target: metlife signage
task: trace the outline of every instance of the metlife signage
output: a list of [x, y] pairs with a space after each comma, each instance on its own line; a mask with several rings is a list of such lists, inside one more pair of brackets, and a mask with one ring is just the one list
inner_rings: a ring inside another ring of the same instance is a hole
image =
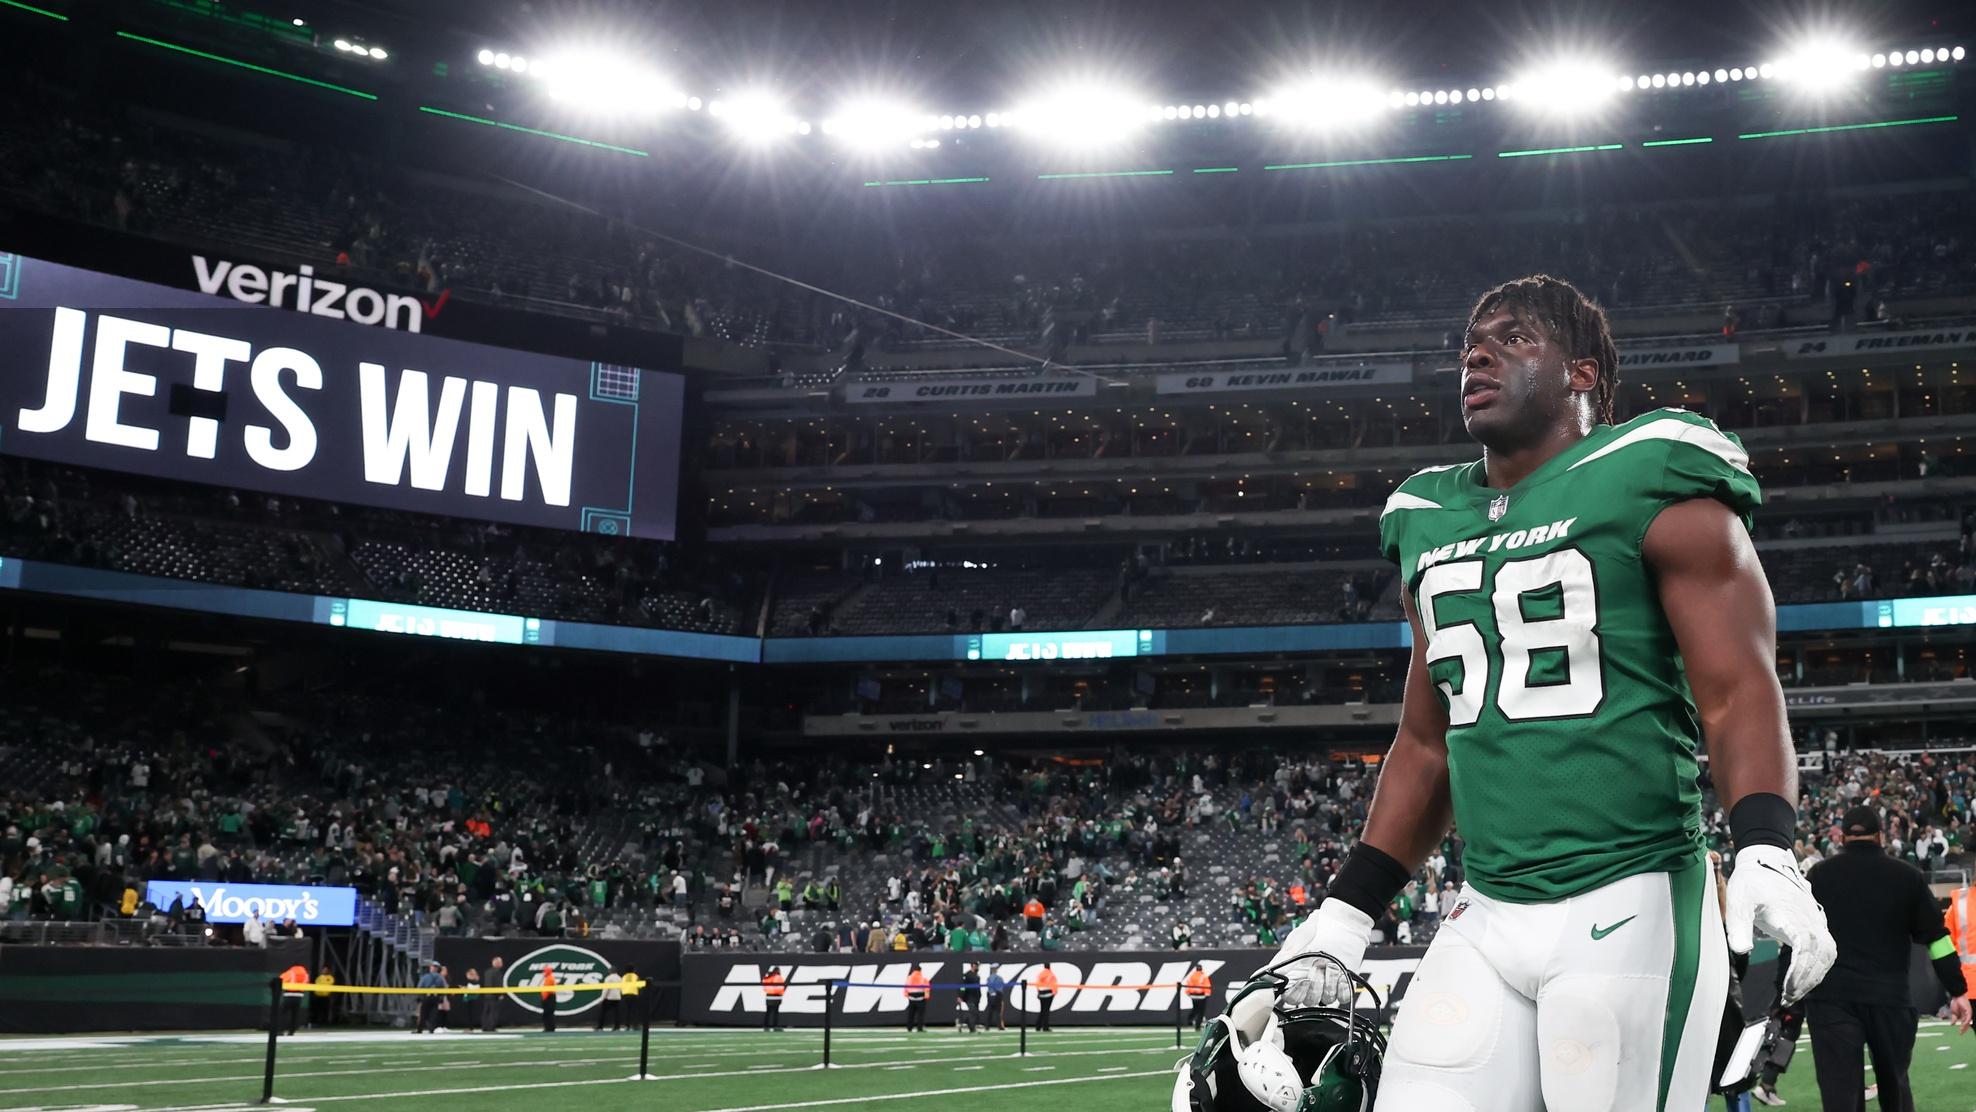
[[19, 456], [294, 496], [534, 526], [671, 539], [674, 534], [683, 385], [679, 376], [448, 340], [355, 323], [393, 312], [385, 295], [340, 293], [341, 321], [317, 310], [319, 283], [280, 283], [285, 305], [310, 304], [307, 312], [293, 312], [124, 279], [17, 255], [0, 257], [0, 450]]
[[338, 887], [241, 884], [153, 880], [147, 883], [145, 899], [159, 909], [169, 909], [176, 900], [189, 907], [195, 900], [205, 909], [207, 921], [217, 923], [243, 923], [256, 912], [265, 923], [279, 923], [292, 917], [301, 926], [346, 926], [354, 924], [356, 889], [348, 887]]

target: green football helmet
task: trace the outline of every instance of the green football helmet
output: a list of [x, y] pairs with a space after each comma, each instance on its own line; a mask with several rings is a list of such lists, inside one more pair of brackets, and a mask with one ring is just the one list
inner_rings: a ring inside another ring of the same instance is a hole
[[[1328, 954], [1304, 953], [1278, 961], [1252, 977], [1223, 1014], [1207, 1022], [1193, 1055], [1178, 1064], [1170, 1112], [1370, 1112], [1374, 1104], [1386, 1042], [1376, 1020], [1384, 1005], [1370, 983]], [[1353, 1000], [1343, 1008], [1305, 1004], [1291, 988], [1299, 982], [1282, 971], [1287, 965], [1314, 960], [1339, 965], [1353, 987]], [[1370, 1010], [1360, 1011], [1356, 997], [1361, 992], [1370, 997]]]

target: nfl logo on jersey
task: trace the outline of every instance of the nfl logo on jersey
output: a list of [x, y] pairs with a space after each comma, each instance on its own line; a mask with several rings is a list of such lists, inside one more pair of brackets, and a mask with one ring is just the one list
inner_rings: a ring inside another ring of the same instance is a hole
[[1506, 515], [1509, 504], [1508, 495], [1504, 494], [1496, 497], [1489, 505], [1488, 515], [1490, 522], [1496, 522]]
[[1467, 909], [1469, 905], [1469, 901], [1465, 900], [1461, 900], [1452, 908], [1447, 918], [1451, 921], [1460, 917]]

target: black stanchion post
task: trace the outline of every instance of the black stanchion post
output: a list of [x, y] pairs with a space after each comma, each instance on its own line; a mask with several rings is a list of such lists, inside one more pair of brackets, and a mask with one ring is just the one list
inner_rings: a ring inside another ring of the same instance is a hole
[[1027, 987], [1025, 981], [1018, 981], [1017, 986], [1020, 997], [1018, 1006], [1019, 1028], [1019, 1056], [1026, 1056], [1027, 1014]]
[[831, 1067], [831, 1042], [833, 1022], [833, 1014], [837, 991], [842, 982], [831, 982], [825, 986], [826, 992], [824, 1015], [823, 1056], [823, 1065], [826, 1069]]
[[641, 1080], [649, 1078], [649, 1042], [652, 1007], [653, 1001], [646, 995], [650, 988], [650, 982], [641, 987], [639, 995], [641, 1007], [641, 1042], [638, 1075]]
[[273, 1098], [278, 1037], [280, 1028], [283, 1003], [283, 982], [277, 977], [271, 980], [271, 997], [265, 1062], [263, 1092], [259, 1103], [266, 1104], [272, 1103]]
[[1176, 993], [1174, 1009], [1175, 1031], [1175, 1048], [1180, 1049], [1184, 1048], [1183, 1038], [1182, 999], [1184, 995], [1182, 985], [1175, 984]]

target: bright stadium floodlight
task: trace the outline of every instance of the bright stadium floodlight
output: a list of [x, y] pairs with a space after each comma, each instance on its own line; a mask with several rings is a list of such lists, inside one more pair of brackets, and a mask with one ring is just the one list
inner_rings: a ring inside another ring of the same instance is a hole
[[[509, 68], [516, 73], [531, 72], [541, 83], [544, 90], [552, 99], [589, 113], [600, 115], [645, 116], [686, 106], [686, 98], [666, 79], [625, 57], [606, 52], [576, 51], [531, 63], [519, 57], [509, 58]], [[503, 56], [497, 54], [496, 65]]]
[[[1510, 83], [1514, 98], [1533, 111], [1557, 114], [1579, 114], [1596, 110], [1616, 95], [1620, 88], [1618, 72], [1612, 67], [1593, 61], [1567, 61], [1537, 67]], [[1678, 86], [1681, 76], [1677, 73], [1669, 80], [1666, 75], [1655, 75], [1650, 79], [1653, 87], [1659, 88], [1671, 83]]]
[[1872, 56], [1855, 47], [1831, 38], [1819, 38], [1802, 43], [1775, 63], [1774, 76], [1794, 91], [1806, 95], [1826, 95], [1847, 87], [1859, 74], [1872, 66]]
[[892, 148], [924, 136], [927, 114], [924, 109], [900, 103], [873, 98], [848, 102], [825, 117], [822, 123], [822, 131], [847, 147], [864, 150]]
[[1381, 117], [1392, 108], [1405, 104], [1418, 104], [1431, 99], [1428, 94], [1413, 95], [1382, 91], [1384, 83], [1357, 78], [1328, 76], [1314, 78], [1273, 91], [1268, 98], [1271, 116], [1285, 126], [1315, 129], [1359, 126]]
[[764, 144], [800, 133], [805, 125], [788, 111], [782, 98], [767, 91], [754, 90], [740, 93], [733, 97], [714, 101], [709, 107], [710, 111], [722, 121], [736, 138], [751, 144]]
[[1094, 83], [1072, 83], [1054, 88], [1020, 105], [1013, 125], [1005, 118], [1005, 126], [1017, 126], [1024, 132], [1054, 145], [1086, 149], [1106, 147], [1128, 139], [1147, 124], [1147, 113], [1142, 109], [1150, 100], [1134, 93]]

